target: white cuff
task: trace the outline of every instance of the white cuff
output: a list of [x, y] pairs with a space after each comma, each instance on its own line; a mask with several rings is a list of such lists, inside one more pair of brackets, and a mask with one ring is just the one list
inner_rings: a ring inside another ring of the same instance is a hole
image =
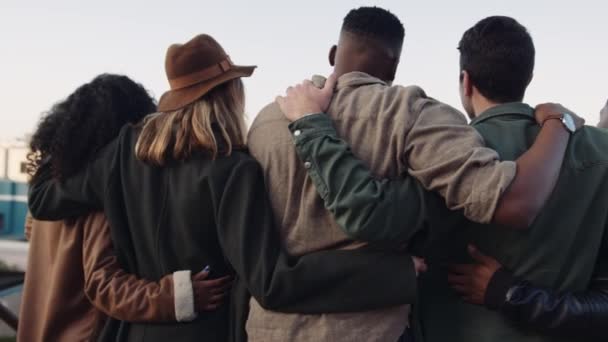
[[194, 297], [191, 276], [191, 271], [187, 270], [188, 271], [178, 271], [173, 273], [174, 297], [174, 307], [176, 320], [179, 322], [189, 322], [194, 320], [197, 316], [194, 307]]

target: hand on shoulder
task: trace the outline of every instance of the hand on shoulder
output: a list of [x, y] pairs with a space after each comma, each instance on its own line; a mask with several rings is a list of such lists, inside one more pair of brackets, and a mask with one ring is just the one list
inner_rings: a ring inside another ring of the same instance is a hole
[[306, 80], [295, 86], [287, 88], [286, 95], [277, 97], [276, 100], [285, 116], [291, 121], [297, 120], [307, 115], [312, 114], [325, 112], [329, 106], [337, 80], [336, 76], [333, 73], [327, 80], [323, 88], [319, 89], [310, 80]]

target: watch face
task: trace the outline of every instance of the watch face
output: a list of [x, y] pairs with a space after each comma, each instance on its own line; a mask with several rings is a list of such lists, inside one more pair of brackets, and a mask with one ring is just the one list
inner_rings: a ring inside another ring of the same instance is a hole
[[574, 120], [570, 114], [566, 113], [564, 113], [563, 120], [563, 122], [567, 129], [571, 132], [575, 132], [576, 130], [576, 128]]

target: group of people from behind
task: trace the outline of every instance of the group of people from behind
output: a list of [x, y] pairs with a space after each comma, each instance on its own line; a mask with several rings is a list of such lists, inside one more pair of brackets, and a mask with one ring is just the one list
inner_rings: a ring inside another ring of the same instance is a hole
[[156, 104], [143, 87], [125, 76], [103, 74], [84, 85], [46, 113], [31, 141], [29, 206], [33, 217], [27, 220], [31, 245], [18, 336], [18, 341], [448, 341], [551, 341], [606, 340], [608, 317], [608, 242], [606, 208], [608, 201], [608, 131], [583, 125], [583, 120], [559, 104], [544, 104], [533, 108], [522, 102], [534, 68], [534, 45], [526, 28], [510, 17], [489, 17], [472, 26], [460, 40], [460, 96], [471, 123], [457, 110], [426, 95], [421, 87], [393, 85], [405, 37], [401, 20], [377, 6], [354, 9], [345, 17], [337, 44], [329, 49], [329, 61], [335, 73], [327, 79], [318, 76], [292, 88], [260, 111], [247, 133], [244, 118], [245, 90], [241, 79], [252, 75], [256, 67], [236, 65], [213, 37], [204, 34], [167, 49], [165, 69], [170, 88]]

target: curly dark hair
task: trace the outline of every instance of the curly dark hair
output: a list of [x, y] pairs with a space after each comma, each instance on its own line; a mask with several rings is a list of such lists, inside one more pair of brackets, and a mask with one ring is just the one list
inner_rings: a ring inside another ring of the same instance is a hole
[[63, 101], [56, 104], [44, 115], [31, 139], [27, 170], [32, 179], [36, 178], [36, 173], [42, 163], [48, 160], [53, 177], [63, 180], [71, 176], [95, 156], [96, 152], [115, 138], [119, 133], [121, 128], [128, 123], [134, 124], [138, 122], [148, 114], [156, 111], [156, 104], [144, 87], [124, 75], [102, 74], [77, 89]]

